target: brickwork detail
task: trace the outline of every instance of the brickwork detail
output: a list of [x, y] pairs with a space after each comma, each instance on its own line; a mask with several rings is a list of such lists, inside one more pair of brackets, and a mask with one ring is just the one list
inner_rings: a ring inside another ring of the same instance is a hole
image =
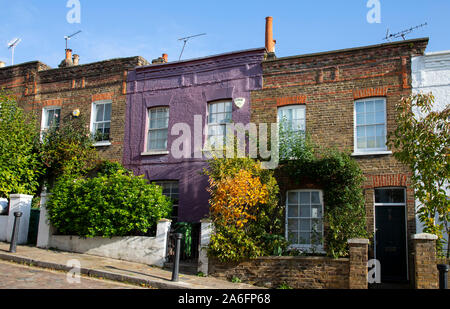
[[[439, 280], [437, 267], [436, 252], [436, 242], [435, 237], [420, 237], [413, 239], [414, 245], [414, 257], [415, 273], [414, 271], [415, 279], [415, 289], [437, 289], [439, 286]], [[429, 234], [420, 234], [424, 235], [435, 236]]]
[[306, 103], [306, 96], [297, 96], [295, 97], [287, 97], [277, 98], [277, 106], [280, 107], [289, 105], [304, 104]]
[[368, 272], [367, 264], [368, 258], [368, 240], [357, 240], [353, 243], [351, 239], [349, 242], [349, 260], [350, 258], [349, 267], [349, 289], [368, 289], [368, 282], [367, 278]]
[[380, 88], [376, 88], [358, 89], [354, 89], [353, 94], [354, 100], [371, 97], [383, 97], [387, 96], [388, 91], [389, 87], [382, 87]]

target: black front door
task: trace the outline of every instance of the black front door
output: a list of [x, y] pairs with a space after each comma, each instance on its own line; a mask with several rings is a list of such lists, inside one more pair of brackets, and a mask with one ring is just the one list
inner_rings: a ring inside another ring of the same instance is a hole
[[375, 249], [376, 259], [379, 260], [381, 267], [381, 282], [403, 282], [407, 281], [407, 267], [405, 213], [405, 206], [376, 206], [376, 247]]

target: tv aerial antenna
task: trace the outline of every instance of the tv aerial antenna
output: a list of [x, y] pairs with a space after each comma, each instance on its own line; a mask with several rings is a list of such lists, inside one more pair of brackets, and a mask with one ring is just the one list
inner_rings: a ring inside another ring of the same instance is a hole
[[201, 33], [203, 34], [199, 34], [195, 35], [182, 38], [179, 39], [179, 41], [184, 41], [184, 44], [181, 52], [179, 58], [180, 61], [181, 59], [181, 58], [187, 43], [190, 39], [201, 36], [206, 35], [206, 33]]
[[407, 35], [420, 28], [424, 27], [428, 25], [429, 24], [426, 23], [413, 27], [410, 28], [397, 33], [391, 34], [389, 33], [389, 29], [387, 29], [386, 37], [384, 38], [382, 39], [390, 41], [392, 39], [403, 38], [403, 40], [406, 40], [406, 35]]
[[82, 32], [81, 30], [77, 32], [72, 34], [73, 35], [65, 36], [64, 37], [64, 38], [66, 42], [66, 51], [68, 48], [68, 41], [73, 37], [78, 34]]
[[9, 50], [10, 49], [12, 53], [11, 61], [11, 65], [14, 65], [14, 54], [16, 46], [21, 42], [21, 39], [19, 38], [15, 38], [7, 44]]

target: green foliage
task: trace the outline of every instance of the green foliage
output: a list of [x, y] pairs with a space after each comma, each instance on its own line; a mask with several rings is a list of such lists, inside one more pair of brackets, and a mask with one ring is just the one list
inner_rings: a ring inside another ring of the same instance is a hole
[[70, 174], [75, 175], [82, 175], [93, 168], [99, 161], [98, 153], [93, 146], [93, 140], [87, 126], [85, 125], [86, 121], [83, 117], [75, 118], [69, 116], [61, 122], [60, 127], [52, 126], [44, 135], [41, 148], [43, 161], [48, 170], [44, 178], [50, 187], [51, 187], [56, 179], [61, 176]]
[[[313, 143], [307, 137], [294, 139], [290, 152], [280, 154], [284, 159], [280, 168], [280, 174], [287, 175], [299, 184], [306, 179], [313, 181], [322, 188], [324, 195], [324, 224], [328, 226], [325, 235], [326, 249], [327, 255], [336, 258], [348, 255], [348, 247], [347, 240], [352, 238], [367, 237], [365, 208], [362, 187], [364, 179], [362, 172], [357, 163], [347, 154], [334, 149], [314, 151]], [[286, 136], [294, 133], [285, 131]]]
[[171, 211], [171, 202], [162, 193], [162, 189], [158, 186], [149, 183], [141, 176], [135, 176], [116, 163], [104, 163], [95, 169], [96, 177], [83, 177], [70, 174], [62, 176], [56, 181], [47, 205], [49, 219], [61, 234], [88, 237], [101, 236], [105, 237], [120, 236], [135, 236], [148, 235], [161, 218], [169, 218]]
[[[425, 225], [424, 231], [438, 236], [437, 246], [438, 252], [442, 255], [445, 242], [443, 234], [450, 236], [449, 222], [450, 218], [450, 202], [447, 198], [446, 189], [449, 189], [450, 167], [450, 158], [449, 154], [450, 144], [450, 105], [441, 112], [431, 111], [434, 104], [434, 96], [430, 94], [416, 94], [402, 99], [396, 107], [396, 119], [397, 127], [395, 131], [389, 134], [389, 144], [394, 149], [394, 156], [401, 162], [407, 165], [414, 173], [411, 177], [416, 199], [421, 203], [418, 210], [419, 218]], [[417, 117], [413, 112], [419, 113]], [[448, 250], [447, 258], [450, 254]]]
[[283, 226], [283, 208], [279, 206], [278, 202], [279, 198], [279, 190], [278, 185], [273, 175], [273, 171], [262, 169], [259, 163], [252, 159], [246, 158], [216, 158], [209, 161], [209, 167], [204, 173], [214, 180], [218, 181], [227, 177], [234, 177], [242, 170], [246, 170], [254, 177], [258, 177], [262, 184], [266, 186], [269, 194], [264, 203], [258, 205], [256, 216], [256, 220], [251, 220], [245, 224], [244, 228], [238, 228], [234, 226], [220, 223], [220, 218], [212, 218], [215, 223], [215, 232], [212, 236], [208, 253], [223, 262], [236, 261], [262, 256], [277, 255], [284, 250], [287, 244], [282, 236]]
[[39, 180], [44, 171], [38, 150], [39, 136], [39, 129], [34, 115], [25, 113], [17, 104], [16, 99], [10, 94], [0, 89], [0, 197], [9, 197], [9, 194], [14, 193], [34, 195], [37, 191], [39, 187]]
[[294, 289], [290, 286], [285, 282], [283, 282], [283, 283], [279, 285], [277, 289]]
[[192, 223], [184, 222], [176, 222], [174, 225], [174, 232], [177, 233], [181, 233], [183, 236], [182, 241], [184, 241], [184, 251], [187, 256], [191, 256], [192, 252], [192, 243], [193, 241], [192, 236], [192, 232], [193, 228]]
[[232, 283], [240, 283], [243, 281], [241, 279], [235, 276], [233, 276], [231, 280]]

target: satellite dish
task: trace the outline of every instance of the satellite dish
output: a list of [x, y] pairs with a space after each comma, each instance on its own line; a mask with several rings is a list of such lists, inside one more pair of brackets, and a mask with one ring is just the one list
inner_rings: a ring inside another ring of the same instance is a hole
[[14, 65], [14, 54], [15, 48], [22, 40], [20, 38], [16, 38], [12, 40], [7, 44], [9, 50], [10, 48], [12, 52], [11, 66], [12, 65]]

